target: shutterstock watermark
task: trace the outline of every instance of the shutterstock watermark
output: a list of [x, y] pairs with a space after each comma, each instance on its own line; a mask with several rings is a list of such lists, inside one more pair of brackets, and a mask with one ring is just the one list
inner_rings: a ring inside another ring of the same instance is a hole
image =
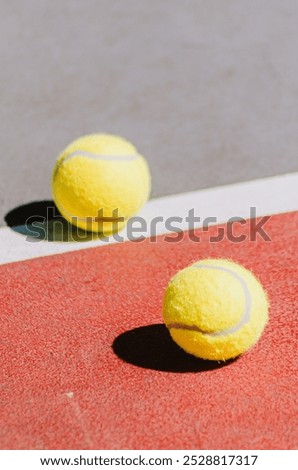
[[[249, 217], [245, 219], [236, 215], [225, 222], [217, 226], [219, 222], [214, 215], [203, 219], [195, 213], [195, 209], [190, 209], [185, 217], [173, 216], [166, 218], [162, 216], [156, 216], [149, 221], [140, 216], [136, 216], [126, 220], [114, 211], [111, 217], [103, 217], [102, 211], [98, 211], [98, 216], [94, 218], [72, 218], [72, 225], [59, 215], [55, 214], [53, 208], [49, 208], [47, 217], [33, 216], [27, 219], [23, 232], [27, 236], [27, 240], [35, 242], [45, 240], [56, 241], [79, 242], [97, 240], [108, 243], [112, 240], [119, 242], [128, 241], [141, 242], [148, 238], [151, 243], [157, 242], [158, 236], [163, 236], [164, 241], [171, 243], [178, 243], [186, 237], [194, 242], [200, 242], [207, 232], [209, 236], [208, 241], [212, 243], [220, 243], [224, 238], [234, 243], [241, 243], [247, 240], [254, 242], [260, 239], [269, 243], [271, 239], [265, 227], [271, 216], [257, 217], [257, 211], [255, 207], [251, 207], [249, 211]], [[102, 233], [93, 232], [88, 229], [95, 226], [102, 229]], [[88, 230], [84, 230], [77, 225], [86, 226]], [[124, 231], [120, 229], [125, 225]]]

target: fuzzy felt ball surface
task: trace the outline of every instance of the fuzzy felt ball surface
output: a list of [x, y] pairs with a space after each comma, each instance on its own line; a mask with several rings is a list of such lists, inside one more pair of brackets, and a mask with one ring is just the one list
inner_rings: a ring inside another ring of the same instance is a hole
[[253, 346], [259, 339], [268, 321], [268, 310], [269, 306], [266, 293], [257, 278], [248, 270], [236, 263], [223, 259], [205, 259], [191, 265], [176, 274], [167, 287], [163, 303], [163, 317], [172, 337], [177, 344], [187, 352], [203, 359], [216, 360], [227, 360], [235, 357], [243, 353]]
[[54, 171], [52, 181], [52, 190], [55, 203], [64, 217], [71, 223], [84, 230], [108, 234], [120, 230], [131, 216], [135, 215], [145, 203], [149, 196], [151, 188], [151, 179], [148, 165], [143, 156], [139, 154], [135, 146], [123, 138], [108, 134], [95, 134], [82, 137], [71, 143], [59, 156]]

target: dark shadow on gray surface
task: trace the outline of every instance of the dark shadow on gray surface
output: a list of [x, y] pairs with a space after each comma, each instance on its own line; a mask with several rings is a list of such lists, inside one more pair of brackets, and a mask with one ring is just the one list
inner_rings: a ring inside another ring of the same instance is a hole
[[203, 360], [186, 353], [174, 343], [165, 325], [163, 324], [154, 324], [133, 329], [125, 332], [117, 337], [114, 341], [112, 347], [115, 354], [124, 361], [143, 368], [158, 370], [158, 371], [182, 373], [189, 372], [203, 372], [221, 368], [234, 361], [219, 362]]
[[62, 217], [53, 200], [44, 200], [31, 202], [15, 208], [9, 211], [5, 216], [5, 222], [14, 231], [26, 237], [29, 242], [39, 242], [39, 241], [76, 243], [77, 242], [85, 242], [101, 238], [101, 234], [96, 234], [84, 231], [72, 225]]
[[53, 200], [44, 200], [42, 201], [36, 201], [25, 204], [17, 207], [9, 211], [5, 216], [5, 220], [6, 224], [10, 227], [22, 226], [26, 224], [29, 219], [30, 223], [37, 222], [44, 218], [47, 220], [51, 220], [57, 217], [61, 217], [61, 215], [55, 204]]

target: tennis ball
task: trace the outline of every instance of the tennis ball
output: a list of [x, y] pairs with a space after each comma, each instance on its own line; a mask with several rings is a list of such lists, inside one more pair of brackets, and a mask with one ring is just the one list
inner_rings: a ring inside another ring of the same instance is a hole
[[70, 144], [60, 155], [57, 160], [52, 179], [52, 189], [54, 200], [60, 212], [68, 221], [84, 230], [107, 234], [120, 230], [131, 216], [135, 215], [148, 199], [151, 187], [151, 181], [149, 169], [145, 159], [138, 152], [134, 145], [120, 137], [107, 134], [94, 134], [81, 137]]
[[269, 306], [267, 296], [263, 288], [255, 276], [251, 272], [240, 265], [226, 259], [205, 259], [191, 265], [176, 274], [170, 282], [165, 292], [163, 303], [163, 315], [164, 321], [174, 341], [187, 352], [201, 358], [220, 361], [236, 357], [251, 348], [259, 339], [268, 320], [268, 312]]

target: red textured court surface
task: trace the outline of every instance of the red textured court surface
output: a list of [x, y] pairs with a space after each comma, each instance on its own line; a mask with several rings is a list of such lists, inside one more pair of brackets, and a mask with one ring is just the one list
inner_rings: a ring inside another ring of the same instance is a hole
[[[1, 448], [22, 449], [288, 449], [297, 447], [297, 286], [298, 246], [297, 239], [298, 213], [271, 217], [265, 228], [273, 241], [233, 243], [225, 239], [219, 243], [210, 243], [210, 235], [216, 233], [217, 227], [201, 233], [201, 243], [192, 242], [187, 235], [180, 243], [170, 243], [159, 237], [158, 242], [126, 243], [0, 266], [1, 354], [0, 412], [1, 416], [0, 437]], [[210, 363], [184, 354], [171, 340], [161, 320], [161, 305], [164, 289], [175, 272], [192, 262], [205, 257], [228, 257], [253, 270], [268, 292], [271, 302], [270, 323], [257, 346], [239, 359], [226, 364]], [[248, 234], [248, 224], [238, 229]]]

